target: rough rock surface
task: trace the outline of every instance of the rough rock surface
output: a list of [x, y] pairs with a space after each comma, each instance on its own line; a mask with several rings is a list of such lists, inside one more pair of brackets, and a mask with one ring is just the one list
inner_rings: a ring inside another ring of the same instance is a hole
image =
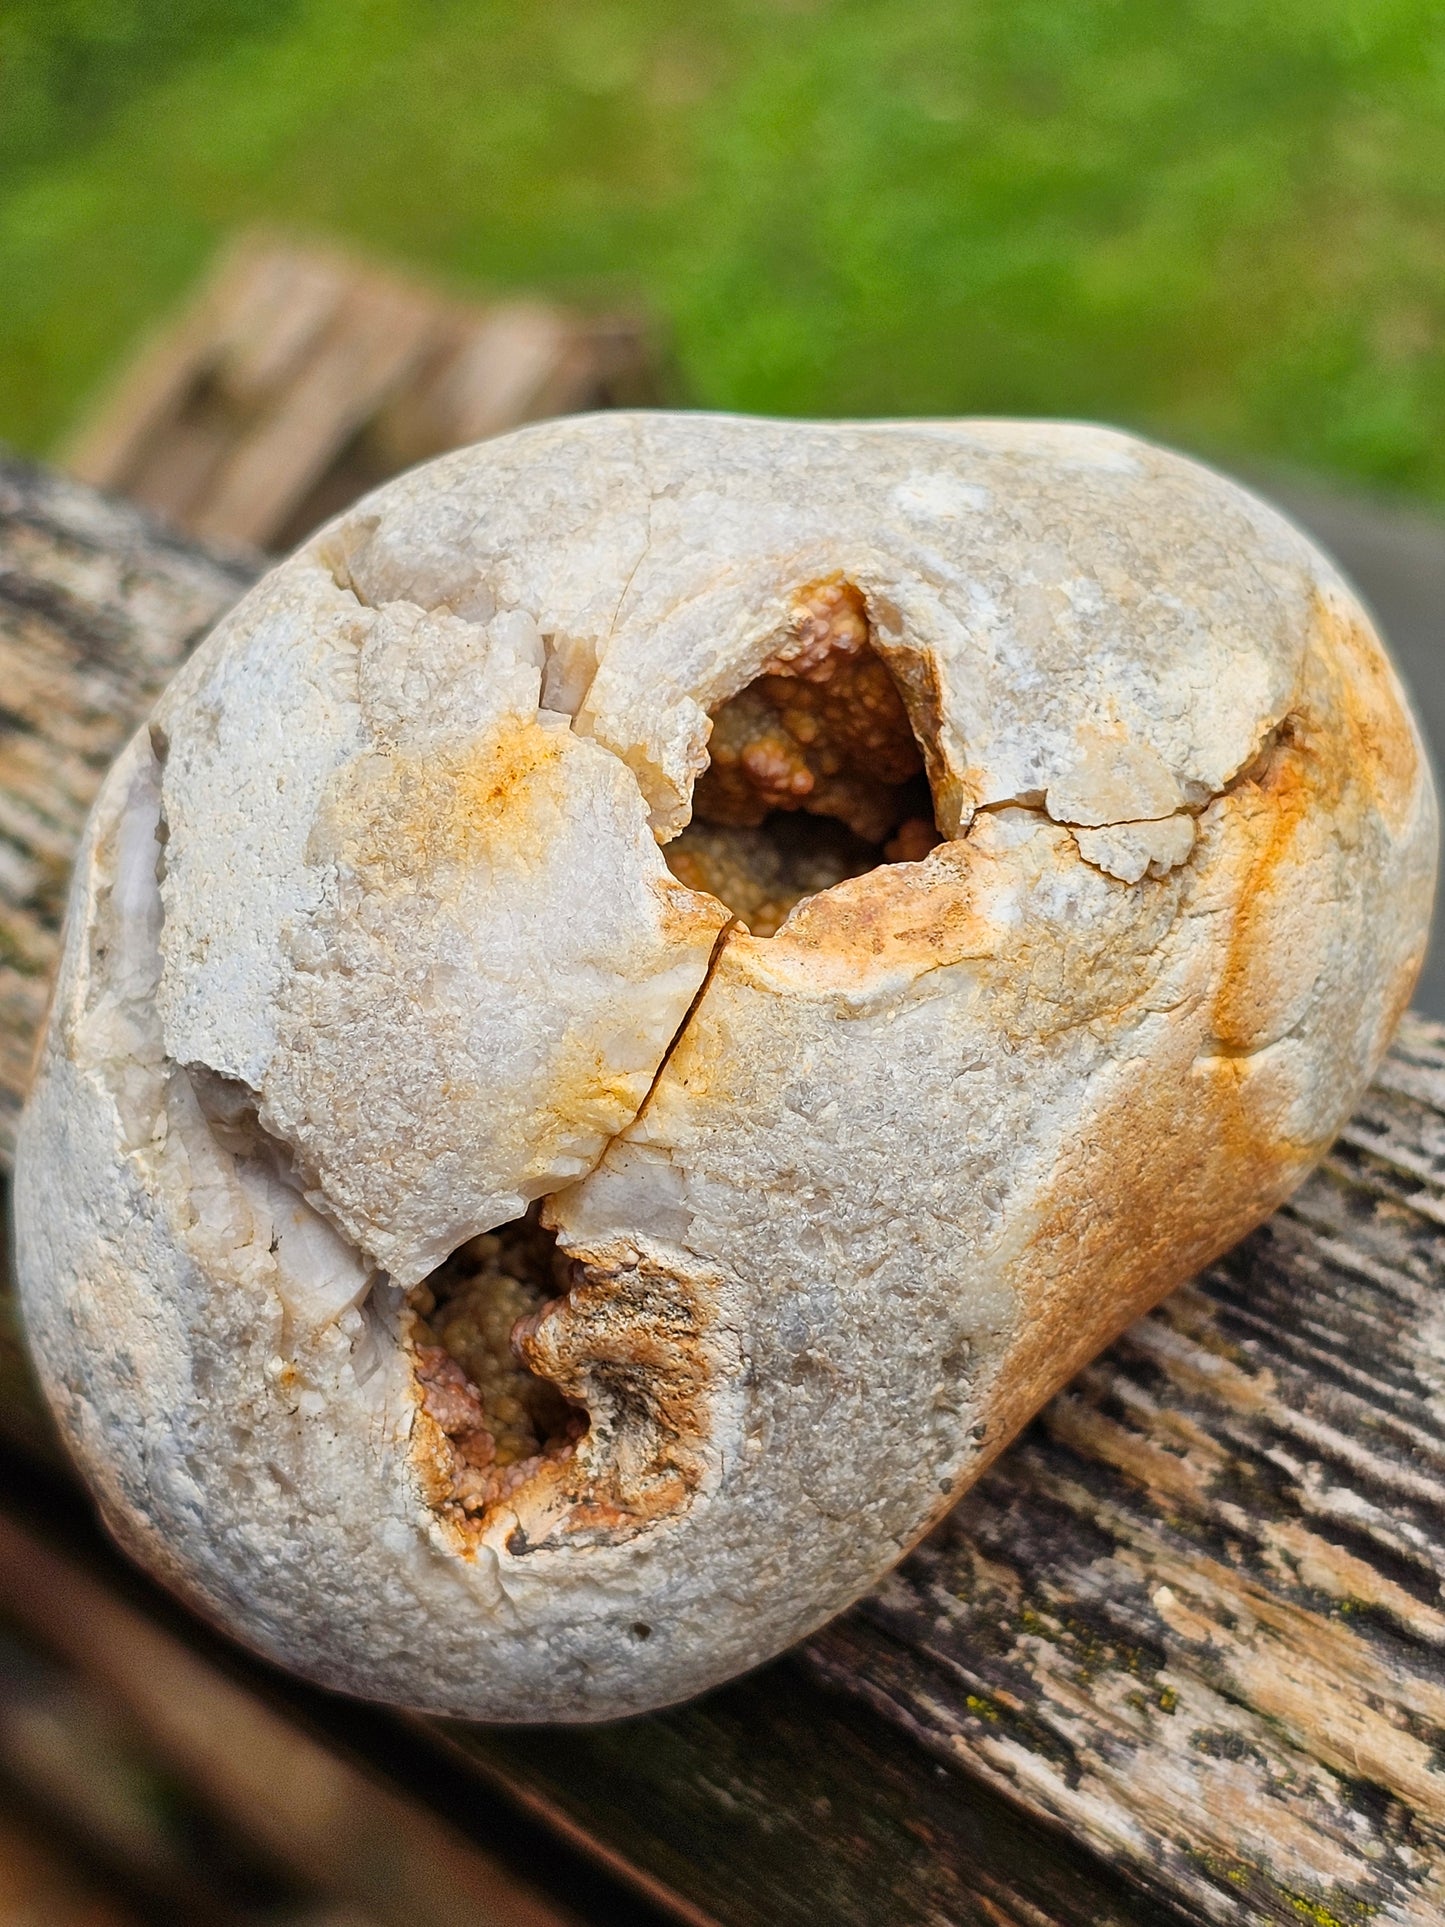
[[[58, 1415], [117, 1532], [169, 1581], [260, 1649], [332, 1685], [474, 1717], [601, 1717], [677, 1698], [767, 1656], [854, 1598], [910, 1546], [1048, 1394], [1143, 1309], [1266, 1215], [1324, 1152], [1381, 1053], [1420, 966], [1435, 862], [1435, 803], [1419, 739], [1371, 626], [1329, 564], [1279, 516], [1203, 468], [1104, 429], [1040, 424], [793, 425], [706, 417], [611, 416], [545, 425], [417, 470], [337, 521], [257, 586], [189, 663], [109, 778], [82, 850], [50, 1032], [19, 1145], [17, 1237], [28, 1324]], [[844, 584], [901, 695], [930, 776], [939, 844], [808, 896], [765, 938], [669, 873], [660, 847], [687, 825], [714, 714], [809, 646], [797, 613], [820, 584]], [[564, 1295], [518, 1328], [521, 1355], [589, 1424], [485, 1510], [457, 1509], [455, 1436], [426, 1409], [425, 1281], [455, 1250], [541, 1200], [560, 1241]]]

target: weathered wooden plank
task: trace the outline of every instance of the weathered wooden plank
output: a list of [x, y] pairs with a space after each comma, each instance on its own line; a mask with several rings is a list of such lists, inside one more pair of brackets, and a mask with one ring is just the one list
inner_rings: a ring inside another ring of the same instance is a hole
[[1187, 1917], [1142, 1895], [1097, 1858], [950, 1765], [927, 1758], [896, 1722], [817, 1688], [796, 1661], [786, 1660], [689, 1706], [609, 1728], [488, 1731], [454, 1726], [449, 1735], [459, 1770], [485, 1769], [516, 1798], [530, 1792], [727, 1927], [896, 1927], [940, 1923], [953, 1927], [1169, 1927]]
[[644, 332], [634, 321], [594, 320], [536, 300], [470, 306], [327, 247], [260, 232], [244, 235], [226, 252], [174, 321], [152, 338], [72, 441], [65, 458], [76, 476], [139, 501], [200, 538], [286, 548], [356, 495], [413, 462], [547, 415], [628, 398], [635, 400], [647, 358]]
[[[1221, 1264], [1140, 1324], [1061, 1395], [952, 1517], [876, 1594], [786, 1662], [688, 1708], [603, 1730], [491, 1732], [366, 1715], [372, 1746], [407, 1743], [443, 1760], [455, 1786], [499, 1789], [596, 1852], [651, 1879], [677, 1915], [751, 1926], [827, 1915], [840, 1922], [1074, 1923], [1435, 1921], [1445, 1915], [1445, 1045], [1445, 1029], [1412, 1019], [1335, 1152], [1289, 1207]], [[81, 502], [35, 511], [49, 484], [6, 475], [0, 501], [0, 556], [28, 544], [25, 593], [0, 607], [0, 656], [19, 705], [0, 747], [0, 919], [13, 919], [32, 987], [49, 961], [62, 860], [102, 761], [189, 634], [177, 613], [235, 588], [245, 576], [170, 548], [151, 559], [140, 521]], [[33, 989], [0, 1011], [0, 1101], [14, 1101], [38, 1001]], [[17, 1352], [0, 1343], [7, 1433], [44, 1449]], [[129, 543], [137, 594], [148, 584], [162, 639], [104, 554], [108, 541]], [[78, 548], [72, 525], [90, 515], [101, 555]], [[47, 601], [47, 541], [62, 599]]]
[[50, 472], [12, 462], [0, 462], [0, 1167], [8, 1164], [18, 1109], [46, 996], [71, 858], [104, 771], [188, 649], [254, 577], [256, 560], [201, 551], [175, 539], [143, 515]]
[[129, 1927], [137, 1918], [118, 1898], [88, 1880], [55, 1851], [55, 1845], [7, 1815], [0, 1818], [0, 1916], [11, 1922], [44, 1922], [46, 1927]]
[[53, 1651], [101, 1682], [193, 1784], [306, 1883], [343, 1896], [386, 1927], [580, 1927], [580, 1922], [502, 1864], [483, 1855], [413, 1801], [381, 1785], [240, 1685], [14, 1520], [0, 1516], [0, 1607]]
[[429, 304], [405, 290], [383, 285], [346, 290], [331, 321], [269, 408], [228, 450], [203, 497], [186, 506], [186, 522], [201, 539], [237, 538], [259, 545], [269, 543], [319, 483], [338, 453], [423, 358], [434, 326]]
[[[78, 478], [96, 487], [117, 490], [174, 520], [182, 504], [200, 491], [222, 457], [224, 446], [204, 420], [195, 424], [194, 449], [188, 454], [175, 445], [175, 429], [188, 398], [194, 393], [231, 326], [244, 337], [275, 339], [267, 311], [281, 305], [291, 318], [290, 339], [318, 325], [314, 287], [300, 286], [282, 262], [269, 277], [257, 272], [255, 247], [248, 240], [229, 251], [181, 316], [151, 332], [104, 397], [101, 407], [80, 426], [65, 450], [66, 468]], [[163, 442], [174, 452], [163, 474], [151, 467], [151, 453]]]

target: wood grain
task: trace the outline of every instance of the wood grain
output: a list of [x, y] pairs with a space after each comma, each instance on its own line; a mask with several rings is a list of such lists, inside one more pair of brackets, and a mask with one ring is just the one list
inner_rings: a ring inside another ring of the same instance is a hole
[[45, 1005], [70, 866], [89, 808], [106, 769], [195, 640], [254, 578], [256, 559], [204, 552], [168, 535], [149, 518], [50, 472], [0, 460], [0, 1167], [8, 1164], [35, 1037]]
[[[1445, 1027], [1411, 1018], [1341, 1142], [1289, 1206], [1218, 1266], [1142, 1322], [1059, 1396], [951, 1518], [876, 1593], [789, 1659], [694, 1705], [605, 1729], [493, 1731], [336, 1710], [354, 1751], [359, 1720], [380, 1763], [419, 1748], [457, 1798], [503, 1798], [623, 1875], [676, 1918], [759, 1927], [771, 1922], [1048, 1924], [1266, 1921], [1329, 1927], [1445, 1919]], [[0, 467], [0, 933], [0, 1119], [14, 1117], [53, 944], [64, 867], [101, 769], [197, 630], [244, 583], [247, 568], [169, 542], [139, 517], [30, 472]], [[47, 1448], [14, 1344], [0, 1350], [3, 1432], [29, 1453]]]

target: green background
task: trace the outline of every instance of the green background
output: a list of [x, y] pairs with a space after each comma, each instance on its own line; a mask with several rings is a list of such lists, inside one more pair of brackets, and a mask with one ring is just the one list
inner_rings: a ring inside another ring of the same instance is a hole
[[257, 220], [345, 238], [465, 291], [540, 287], [591, 302], [640, 302], [658, 321], [681, 398], [701, 405], [795, 413], [1045, 412], [1110, 418], [1231, 460], [1292, 463], [1430, 497], [1445, 497], [1445, 8], [1404, 0], [668, 0], [0, 0], [0, 437], [33, 452], [51, 448], [140, 334], [185, 289], [228, 233]]

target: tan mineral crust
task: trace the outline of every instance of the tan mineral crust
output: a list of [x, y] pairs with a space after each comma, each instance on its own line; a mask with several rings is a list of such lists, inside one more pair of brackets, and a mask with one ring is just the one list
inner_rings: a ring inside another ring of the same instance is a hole
[[79, 863], [53, 1011], [20, 1141], [15, 1202], [24, 1315], [55, 1413], [118, 1538], [168, 1584], [251, 1646], [327, 1685], [459, 1716], [589, 1720], [671, 1702], [768, 1658], [856, 1598], [919, 1538], [1047, 1397], [1137, 1315], [1269, 1213], [1319, 1158], [1359, 1097], [1411, 992], [1426, 938], [1436, 853], [1436, 805], [1420, 738], [1372, 625], [1331, 565], [1281, 516], [1203, 466], [1087, 425], [1004, 422], [809, 424], [688, 415], [613, 414], [545, 424], [419, 468], [336, 520], [258, 584], [195, 654], [107, 780]]

